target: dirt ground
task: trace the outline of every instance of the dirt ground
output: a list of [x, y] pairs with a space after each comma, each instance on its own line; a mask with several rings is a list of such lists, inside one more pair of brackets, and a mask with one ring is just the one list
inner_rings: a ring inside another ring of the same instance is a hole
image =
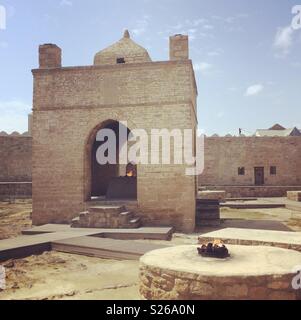
[[[69, 300], [73, 299], [88, 300], [139, 300], [138, 283], [139, 261], [122, 261], [110, 260], [53, 252], [47, 252], [39, 256], [32, 256], [25, 259], [14, 260], [3, 263], [6, 269], [6, 290], [0, 292], [0, 300], [28, 299], [33, 300]], [[273, 229], [301, 231], [301, 213], [294, 212], [286, 209], [278, 209], [241, 210], [231, 209], [223, 209], [221, 214], [223, 221], [221, 228], [230, 227], [251, 227], [255, 225], [262, 228], [269, 226]], [[18, 236], [22, 230], [31, 227], [31, 201], [20, 201], [14, 203], [0, 202], [0, 239]], [[157, 241], [152, 242], [173, 245], [197, 243], [197, 237], [199, 233], [210, 231], [210, 229], [201, 229], [198, 234], [185, 235], [181, 234], [175, 234], [171, 242]]]
[[221, 218], [225, 219], [223, 227], [231, 227], [231, 223], [235, 228], [235, 224], [243, 223], [246, 228], [252, 227], [256, 223], [259, 229], [265, 229], [289, 231], [294, 231], [301, 232], [301, 212], [294, 211], [284, 208], [262, 209], [235, 209], [223, 208], [221, 212]]
[[0, 240], [6, 239], [8, 238], [15, 237], [21, 234], [22, 230], [30, 228], [32, 224], [31, 223], [32, 201], [30, 200], [16, 200], [13, 202], [0, 202]]

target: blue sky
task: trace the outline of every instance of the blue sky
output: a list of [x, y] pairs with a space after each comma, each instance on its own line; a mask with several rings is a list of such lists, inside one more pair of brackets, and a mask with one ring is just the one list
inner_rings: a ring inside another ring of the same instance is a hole
[[27, 131], [27, 115], [30, 111], [32, 103], [32, 76], [30, 70], [38, 66], [38, 45], [44, 43], [55, 43], [63, 49], [63, 66], [91, 65], [95, 53], [121, 38], [123, 29], [128, 27], [134, 40], [148, 49], [153, 60], [168, 60], [168, 36], [178, 33], [190, 34], [190, 56], [195, 66], [199, 92], [198, 105], [199, 127], [209, 134], [237, 134], [240, 127], [251, 133], [258, 128], [267, 128], [278, 122], [287, 127], [301, 126], [301, 29], [295, 30], [291, 29], [292, 7], [301, 4], [301, 0], [251, 0], [84, 0], [0, 0], [0, 4], [6, 8], [7, 18], [6, 30], [0, 30], [0, 131]]

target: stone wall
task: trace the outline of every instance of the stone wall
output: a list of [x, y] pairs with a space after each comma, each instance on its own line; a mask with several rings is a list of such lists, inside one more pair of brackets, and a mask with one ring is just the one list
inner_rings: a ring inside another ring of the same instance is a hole
[[288, 190], [294, 191], [301, 190], [301, 186], [207, 186], [206, 189], [211, 190], [219, 190], [223, 189], [226, 194], [226, 198], [249, 198], [256, 197], [254, 198], [267, 197], [286, 197]]
[[15, 136], [9, 135], [4, 136], [0, 135], [0, 182], [31, 182], [32, 178], [32, 168], [31, 164], [32, 160], [32, 138], [28, 136], [23, 136], [19, 135]]
[[[301, 137], [205, 137], [205, 168], [203, 173], [199, 178], [199, 185], [205, 186], [209, 189], [225, 190], [233, 196], [285, 196], [286, 190], [293, 190], [288, 187], [295, 187], [301, 185]], [[254, 167], [264, 167], [265, 173], [264, 182], [264, 186], [253, 188], [255, 184]], [[239, 175], [238, 173], [238, 168], [245, 168], [245, 175]], [[269, 171], [272, 166], [276, 167], [276, 174], [272, 175]], [[240, 186], [243, 186], [242, 193], [238, 190]], [[270, 188], [272, 185], [275, 189]], [[286, 187], [281, 189], [278, 187]]]
[[197, 252], [198, 245], [185, 245], [151, 251], [140, 258], [140, 293], [143, 298], [149, 300], [276, 300], [280, 299], [287, 300], [301, 300], [301, 291], [293, 289], [293, 280], [296, 280], [297, 272], [292, 269], [300, 262], [301, 255], [298, 251], [270, 247], [265, 245], [261, 246], [253, 246], [227, 245], [231, 257], [225, 259], [207, 258], [201, 257]]
[[281, 276], [271, 275], [252, 277], [219, 277], [194, 275], [184, 272], [169, 270], [164, 270], [150, 266], [141, 263], [140, 268], [140, 293], [143, 299], [150, 300], [301, 300], [300, 290], [291, 290], [292, 275], [290, 274]]
[[290, 200], [294, 201], [301, 202], [301, 186], [300, 189], [297, 191], [288, 191], [287, 194], [287, 198]]
[[[152, 128], [183, 129], [196, 128], [196, 89], [191, 60], [175, 61], [104, 66], [64, 68], [41, 70], [34, 70], [33, 155], [33, 224], [70, 222], [85, 206], [85, 202], [89, 200], [90, 190], [88, 142], [92, 132], [101, 128], [101, 124], [108, 120], [127, 121], [129, 129], [142, 128], [149, 133]], [[185, 176], [185, 165], [138, 165], [138, 206], [145, 225], [172, 225], [182, 230], [190, 231], [194, 230], [195, 220], [196, 181], [194, 177]]]
[[13, 199], [13, 198], [18, 199], [27, 198], [31, 198], [32, 194], [32, 183], [30, 182], [0, 182], [0, 200]]

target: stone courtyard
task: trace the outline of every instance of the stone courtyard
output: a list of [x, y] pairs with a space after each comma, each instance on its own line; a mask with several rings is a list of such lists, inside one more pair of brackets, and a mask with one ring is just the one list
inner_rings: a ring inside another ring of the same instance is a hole
[[[134, 260], [114, 260], [97, 258], [52, 251], [39, 255], [35, 255], [22, 259], [12, 259], [2, 263], [6, 266], [7, 276], [7, 290], [0, 292], [0, 299], [65, 300], [79, 299], [84, 300], [107, 300], [140, 299], [139, 286], [139, 262]], [[301, 213], [284, 208], [264, 209], [237, 209], [223, 208], [221, 213], [222, 225], [218, 230], [225, 228], [258, 228], [284, 231], [301, 232]], [[5, 202], [0, 202], [0, 229], [2, 239], [16, 237], [21, 235], [22, 230], [31, 228], [31, 200], [18, 200], [13, 203]], [[199, 235], [213, 231], [217, 229], [205, 227], [192, 234], [174, 234], [171, 241], [153, 240], [135, 240], [139, 243], [174, 246], [189, 245], [196, 245]]]

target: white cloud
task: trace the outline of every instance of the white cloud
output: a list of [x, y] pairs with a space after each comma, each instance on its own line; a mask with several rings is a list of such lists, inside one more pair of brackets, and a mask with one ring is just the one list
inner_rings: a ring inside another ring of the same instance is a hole
[[213, 27], [215, 26], [207, 24], [202, 27], [207, 30], [211, 30], [215, 28]]
[[226, 17], [215, 15], [214, 14], [211, 18], [216, 21], [219, 21], [225, 24], [232, 24], [240, 21], [249, 17], [249, 15], [244, 13], [240, 13], [242, 14], [238, 14], [231, 16]]
[[200, 63], [195, 63], [194, 66], [194, 70], [198, 72], [199, 71], [203, 72], [207, 72], [211, 70], [213, 67], [213, 65], [205, 62], [198, 62]]
[[254, 96], [258, 95], [264, 90], [264, 86], [261, 84], [257, 84], [253, 85], [247, 88], [245, 95], [246, 96]]
[[283, 28], [278, 28], [275, 38], [274, 43], [274, 47], [279, 50], [282, 54], [283, 55], [287, 55], [289, 52], [293, 44], [293, 38], [294, 30], [290, 27], [292, 26], [288, 26]]
[[148, 26], [149, 26], [150, 17], [151, 16], [145, 15], [142, 17], [143, 18], [136, 21], [135, 26], [136, 27], [132, 28], [132, 33], [137, 36], [139, 36], [143, 34], [147, 31]]
[[134, 28], [136, 29], [132, 29], [132, 33], [137, 36], [139, 36], [146, 32], [146, 29], [144, 28]]
[[70, 0], [61, 0], [60, 2], [60, 6], [64, 7], [65, 6], [66, 7], [67, 6], [71, 7], [73, 4], [74, 3]]
[[9, 133], [14, 131], [23, 132], [27, 131], [27, 117], [31, 110], [31, 106], [23, 101], [17, 100], [12, 100], [8, 101], [0, 101], [0, 115], [1, 113], [0, 122], [0, 131], [5, 131]]
[[213, 57], [220, 56], [224, 51], [221, 49], [215, 49], [217, 50], [209, 51], [207, 54], [208, 56]]
[[208, 21], [208, 19], [203, 18], [199, 18], [201, 19], [189, 20], [190, 19], [185, 20], [185, 24], [190, 26], [197, 27], [201, 25], [206, 24]]

